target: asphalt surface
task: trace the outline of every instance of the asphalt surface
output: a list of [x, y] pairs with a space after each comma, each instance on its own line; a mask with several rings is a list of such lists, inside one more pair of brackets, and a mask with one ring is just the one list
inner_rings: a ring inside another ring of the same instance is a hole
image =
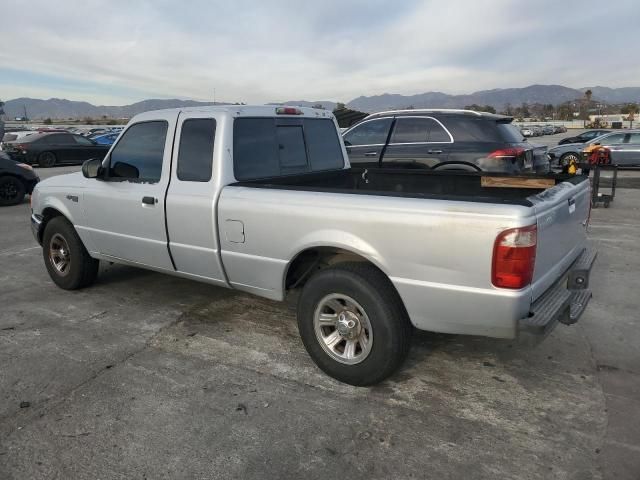
[[[640, 479], [640, 298], [637, 293], [640, 264], [640, 190], [620, 190], [610, 209], [593, 209], [590, 238], [600, 251], [592, 278], [593, 300], [578, 325], [559, 326], [541, 346], [526, 349], [506, 340], [416, 333], [408, 363], [395, 377], [371, 389], [341, 385], [321, 373], [309, 359], [298, 337], [291, 302], [282, 304], [198, 283], [117, 265], [103, 265], [95, 286], [71, 293], [55, 287], [45, 272], [41, 251], [30, 235], [28, 203], [0, 211], [0, 479], [130, 479], [293, 478], [576, 479]], [[42, 177], [79, 169], [62, 167], [39, 172]]]

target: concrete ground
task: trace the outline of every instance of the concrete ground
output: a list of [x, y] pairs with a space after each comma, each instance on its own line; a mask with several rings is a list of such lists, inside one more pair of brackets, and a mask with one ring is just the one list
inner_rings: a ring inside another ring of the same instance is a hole
[[[29, 230], [28, 203], [0, 211], [0, 479], [129, 479], [292, 478], [576, 479], [640, 479], [640, 298], [637, 292], [640, 267], [640, 190], [620, 190], [611, 208], [593, 210], [590, 236], [600, 252], [592, 280], [594, 298], [578, 325], [558, 327], [546, 341], [535, 349], [524, 349], [508, 341], [417, 333], [407, 365], [389, 380], [374, 388], [355, 388], [332, 381], [313, 365], [298, 338], [292, 306], [128, 267], [103, 265], [96, 286], [72, 293], [56, 288], [47, 276], [40, 251]], [[40, 172], [44, 176], [79, 169], [64, 167]]]

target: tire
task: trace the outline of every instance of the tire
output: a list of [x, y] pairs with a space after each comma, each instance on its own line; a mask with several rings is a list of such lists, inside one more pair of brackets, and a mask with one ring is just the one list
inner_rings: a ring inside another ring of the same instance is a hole
[[0, 178], [0, 206], [7, 206], [20, 204], [24, 199], [26, 191], [24, 183], [17, 178], [12, 176], [4, 176]]
[[52, 218], [46, 225], [43, 237], [43, 256], [47, 270], [51, 278], [56, 285], [66, 290], [72, 290], [81, 288], [91, 285], [96, 279], [100, 261], [91, 258], [71, 223], [63, 217]]
[[49, 168], [55, 166], [57, 162], [57, 156], [52, 152], [42, 152], [38, 157], [38, 165], [43, 168]]
[[561, 156], [559, 164], [561, 165], [566, 164], [568, 165], [572, 158], [573, 158], [576, 163], [579, 163], [581, 159], [579, 155], [574, 152], [568, 152]]
[[390, 281], [380, 270], [366, 263], [349, 262], [334, 265], [318, 272], [307, 281], [300, 295], [297, 312], [298, 327], [305, 348], [318, 367], [336, 380], [355, 386], [373, 385], [387, 378], [399, 368], [409, 351], [412, 328], [402, 302]]

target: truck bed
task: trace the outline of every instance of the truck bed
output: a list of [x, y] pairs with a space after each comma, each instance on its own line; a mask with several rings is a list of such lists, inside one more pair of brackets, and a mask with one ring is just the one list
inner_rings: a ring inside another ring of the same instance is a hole
[[547, 188], [483, 186], [483, 177], [487, 177], [513, 180], [514, 185], [518, 185], [518, 179], [530, 180], [535, 178], [548, 180], [551, 185], [556, 185], [561, 182], [576, 184], [586, 180], [586, 177], [555, 174], [550, 174], [533, 177], [529, 175], [520, 177], [506, 174], [479, 172], [428, 171], [409, 169], [372, 169], [352, 168], [346, 170], [323, 172], [241, 182], [232, 184], [238, 186], [309, 191], [318, 191], [405, 197], [494, 203], [533, 206], [529, 197], [543, 192]]

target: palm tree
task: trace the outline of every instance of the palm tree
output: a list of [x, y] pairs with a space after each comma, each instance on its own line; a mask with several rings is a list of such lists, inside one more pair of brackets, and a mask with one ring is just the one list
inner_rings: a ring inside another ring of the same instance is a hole
[[590, 104], [593, 93], [592, 90], [589, 89], [585, 91], [585, 97], [588, 105], [589, 104]]

